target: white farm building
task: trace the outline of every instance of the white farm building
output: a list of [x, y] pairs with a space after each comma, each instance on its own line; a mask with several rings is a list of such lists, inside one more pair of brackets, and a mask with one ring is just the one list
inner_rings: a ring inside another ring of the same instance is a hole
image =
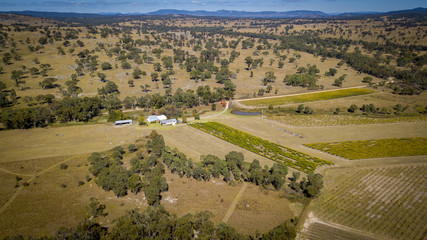
[[146, 120], [147, 120], [148, 123], [156, 122], [160, 121], [158, 122], [165, 120], [167, 120], [167, 117], [164, 115], [150, 115], [152, 116], [148, 116]]
[[174, 126], [178, 121], [175, 119], [167, 119], [169, 120], [164, 120], [160, 121], [160, 124], [163, 125], [172, 125]]

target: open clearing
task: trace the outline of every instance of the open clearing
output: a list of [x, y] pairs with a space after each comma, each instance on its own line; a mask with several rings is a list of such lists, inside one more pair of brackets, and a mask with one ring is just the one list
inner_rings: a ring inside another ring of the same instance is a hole
[[[20, 233], [26, 236], [41, 237], [39, 236], [50, 234], [62, 227], [66, 227], [75, 226], [84, 219], [88, 212], [87, 207], [89, 205], [91, 197], [96, 197], [101, 203], [106, 204], [108, 215], [99, 220], [108, 227], [111, 224], [112, 220], [122, 215], [124, 211], [140, 207], [147, 206], [142, 200], [143, 194], [139, 194], [138, 196], [130, 195], [120, 199], [115, 197], [112, 192], [105, 192], [92, 181], [86, 182], [85, 177], [90, 174], [86, 165], [87, 155], [76, 156], [65, 163], [69, 166], [66, 170], [60, 170], [58, 163], [68, 158], [59, 157], [52, 166], [46, 168], [30, 181], [28, 177], [21, 180], [21, 185], [24, 181], [28, 181], [29, 186], [24, 187], [6, 209], [0, 212], [0, 237]], [[14, 187], [16, 182], [15, 177], [7, 175], [8, 180], [2, 183], [2, 193], [7, 193], [8, 197], [19, 188]], [[44, 159], [33, 160], [34, 165], [35, 163], [45, 164]], [[85, 181], [84, 185], [78, 186], [79, 180]], [[2, 194], [2, 207], [6, 199]], [[66, 184], [65, 188], [61, 187], [61, 184]], [[52, 158], [46, 161], [53, 161]]]
[[[161, 203], [166, 209], [180, 217], [189, 213], [194, 214], [198, 212], [208, 210], [214, 214], [212, 220], [216, 223], [221, 222], [241, 189], [244, 183], [239, 183], [234, 186], [230, 186], [221, 180], [213, 178], [207, 182], [190, 179], [185, 177], [181, 178], [176, 174], [172, 174], [167, 170], [166, 176], [169, 186], [169, 190], [163, 194]], [[293, 211], [291, 206], [303, 205], [299, 203], [292, 203], [280, 192], [267, 190], [247, 182], [247, 186], [230, 217], [227, 223], [244, 233], [254, 234], [257, 230], [262, 233], [295, 216], [299, 216], [300, 211]]]
[[391, 157], [404, 156], [427, 155], [427, 139], [421, 137], [419, 138], [411, 138], [389, 139], [366, 140], [362, 141], [333, 142], [329, 143], [323, 143], [307, 144], [306, 146], [335, 155], [337, 155], [351, 160], [358, 159], [372, 158]]
[[59, 127], [41, 128], [21, 130], [16, 130], [0, 131], [0, 162], [11, 162], [29, 159], [53, 157], [58, 156], [80, 154], [106, 150], [118, 145], [131, 142], [146, 135], [151, 130], [146, 130], [142, 129], [138, 131], [132, 126], [113, 127], [111, 123], [99, 124], [77, 126]]
[[369, 94], [375, 91], [371, 89], [361, 88], [347, 88], [349, 89], [328, 90], [317, 92], [306, 93], [294, 94], [286, 96], [276, 97], [269, 97], [260, 99], [240, 100], [239, 102], [245, 105], [262, 106], [274, 105], [274, 106], [278, 105], [282, 105], [290, 103], [300, 103], [316, 101], [333, 99], [353, 96]]

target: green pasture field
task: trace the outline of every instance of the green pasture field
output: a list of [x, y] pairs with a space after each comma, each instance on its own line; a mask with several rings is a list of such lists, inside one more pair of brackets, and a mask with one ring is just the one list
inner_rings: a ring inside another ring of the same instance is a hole
[[306, 144], [306, 146], [312, 148], [332, 154], [340, 156], [351, 160], [371, 158], [392, 157], [406, 156], [427, 155], [427, 138], [419, 137], [414, 138], [397, 138], [372, 140], [354, 141], [338, 142], [322, 143]]
[[263, 139], [220, 123], [216, 122], [199, 122], [189, 125], [195, 128], [215, 136], [219, 138], [243, 148], [277, 162], [279, 162], [298, 170], [308, 173], [313, 172], [318, 165], [331, 165], [334, 163], [314, 157]]
[[361, 88], [353, 88], [351, 89], [344, 89], [328, 91], [321, 92], [317, 92], [295, 95], [288, 96], [267, 98], [263, 99], [243, 100], [239, 102], [245, 105], [260, 106], [277, 105], [281, 105], [293, 103], [300, 103], [316, 101], [323, 100], [327, 100], [346, 97], [362, 95], [369, 94], [375, 91], [371, 89]]

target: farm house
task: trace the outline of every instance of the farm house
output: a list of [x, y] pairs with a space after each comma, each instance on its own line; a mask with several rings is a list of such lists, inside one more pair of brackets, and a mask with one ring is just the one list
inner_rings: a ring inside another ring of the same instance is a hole
[[148, 116], [146, 120], [147, 120], [148, 124], [149, 123], [160, 121], [167, 120], [167, 117], [164, 115], [152, 115]]
[[169, 120], [164, 120], [160, 121], [160, 124], [163, 125], [172, 125], [174, 126], [178, 121], [175, 119], [167, 119]]

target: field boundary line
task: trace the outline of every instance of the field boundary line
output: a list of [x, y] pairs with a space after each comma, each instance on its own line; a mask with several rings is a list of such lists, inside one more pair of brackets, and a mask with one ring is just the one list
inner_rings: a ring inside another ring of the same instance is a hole
[[303, 148], [309, 149], [314, 151], [320, 153], [327, 155], [330, 155], [328, 156], [333, 157], [339, 159], [343, 161], [348, 161], [348, 162], [352, 161], [352, 160], [336, 155], [323, 151], [313, 148], [309, 147], [304, 144], [299, 145]]
[[[31, 182], [37, 178], [37, 177], [58, 166], [61, 164], [66, 162], [72, 159], [77, 157], [78, 156], [74, 156], [67, 158], [45, 169], [38, 173], [31, 176], [26, 182], [30, 183]], [[6, 210], [9, 205], [13, 202], [22, 190], [25, 187], [21, 185], [13, 194], [9, 199], [4, 205], [0, 207], [0, 214], [5, 210]]]
[[222, 222], [227, 223], [229, 219], [233, 213], [239, 201], [247, 187], [247, 182], [244, 182], [242, 187], [239, 191], [235, 198], [234, 198], [232, 203], [228, 210], [227, 211], [223, 219], [222, 218]]

